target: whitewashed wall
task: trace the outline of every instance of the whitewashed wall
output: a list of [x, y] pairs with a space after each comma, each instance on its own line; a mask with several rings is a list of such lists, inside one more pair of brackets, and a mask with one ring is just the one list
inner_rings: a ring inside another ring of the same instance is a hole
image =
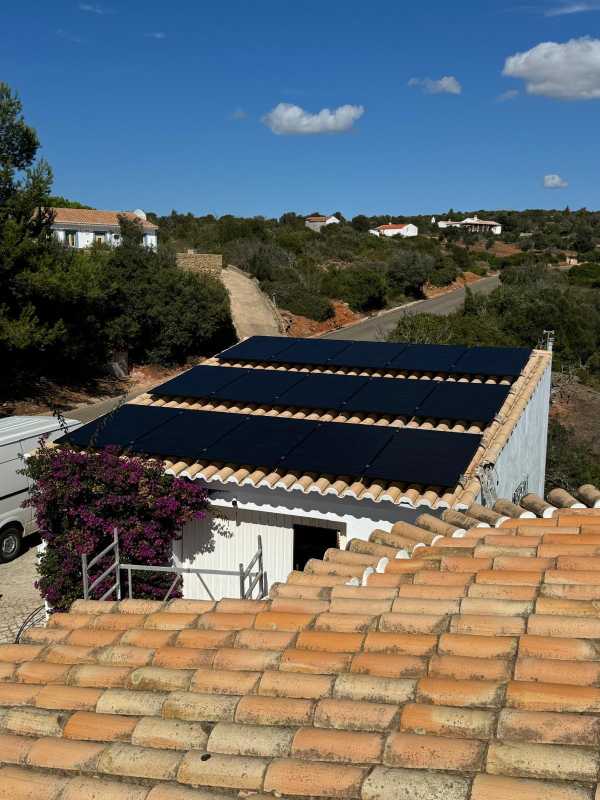
[[551, 383], [551, 366], [549, 365], [509, 439], [497, 459], [495, 468], [498, 479], [496, 490], [498, 497], [512, 500], [516, 490], [526, 482], [527, 491], [543, 495], [545, 478], [548, 426], [548, 418]]
[[[241, 562], [246, 568], [258, 549], [258, 536], [262, 536], [263, 562], [269, 586], [278, 581], [284, 581], [292, 569], [294, 524], [312, 524], [306, 518], [265, 511], [252, 511], [219, 507], [214, 516], [190, 523], [184, 527], [182, 539], [174, 544], [175, 566], [217, 570], [238, 571]], [[209, 599], [211, 594], [215, 599], [240, 596], [240, 583], [238, 574], [230, 576], [214, 575], [185, 575], [183, 585], [184, 597], [194, 599]], [[323, 524], [314, 519], [314, 524]], [[323, 527], [330, 527], [326, 522]]]

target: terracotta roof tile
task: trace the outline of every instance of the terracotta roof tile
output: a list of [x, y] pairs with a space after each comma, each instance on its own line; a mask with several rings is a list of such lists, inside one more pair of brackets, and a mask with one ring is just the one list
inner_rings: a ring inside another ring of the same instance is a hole
[[[0, 646], [0, 765], [0, 800], [232, 800], [234, 793], [256, 793], [256, 800], [280, 796], [356, 800], [433, 800], [593, 800], [600, 781], [600, 610], [600, 556], [595, 556], [600, 508], [590, 514], [558, 513], [534, 496], [524, 504], [547, 517], [502, 519], [476, 507], [465, 514], [448, 514], [445, 522], [466, 526], [464, 538], [435, 540], [430, 529], [398, 522], [390, 532], [375, 532], [372, 542], [352, 541], [350, 551], [331, 550], [305, 572], [294, 572], [262, 601], [122, 601], [118, 603], [76, 602], [71, 614], [55, 615], [49, 628], [28, 631], [26, 644]], [[498, 506], [516, 516], [527, 512], [502, 503]], [[476, 528], [481, 517], [500, 528]], [[364, 570], [376, 569], [362, 586]]]

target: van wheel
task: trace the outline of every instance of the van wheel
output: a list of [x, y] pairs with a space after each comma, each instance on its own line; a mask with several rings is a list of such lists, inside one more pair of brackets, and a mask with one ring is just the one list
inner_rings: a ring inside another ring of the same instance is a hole
[[19, 526], [15, 525], [9, 525], [0, 532], [0, 563], [4, 563], [9, 562], [17, 558], [21, 551], [22, 547], [22, 532]]

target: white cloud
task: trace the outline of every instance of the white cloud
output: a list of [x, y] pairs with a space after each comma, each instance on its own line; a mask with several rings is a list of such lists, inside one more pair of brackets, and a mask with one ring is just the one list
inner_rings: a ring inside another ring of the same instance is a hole
[[572, 39], [565, 43], [543, 42], [530, 50], [510, 56], [506, 60], [503, 72], [505, 76], [524, 79], [527, 93], [565, 100], [587, 100], [600, 98], [600, 39], [584, 38]]
[[559, 174], [545, 174], [543, 181], [544, 188], [551, 189], [559, 189], [568, 187], [568, 181], [564, 180]]
[[238, 108], [231, 113], [229, 118], [234, 121], [241, 121], [247, 118], [247, 114], [242, 108]]
[[544, 12], [544, 16], [548, 17], [552, 17], [596, 11], [600, 11], [600, 4], [587, 2], [571, 2], [548, 9]]
[[92, 13], [98, 15], [103, 15], [108, 13], [112, 13], [112, 11], [101, 6], [101, 5], [93, 3], [80, 3], [79, 8], [80, 10], [88, 13]]
[[262, 122], [276, 134], [306, 134], [339, 133], [349, 130], [353, 125], [364, 113], [364, 107], [357, 105], [344, 105], [332, 110], [327, 107], [316, 113], [307, 112], [299, 106], [287, 103], [280, 103], [268, 113], [262, 117]]
[[157, 32], [153, 32], [147, 33], [145, 34], [146, 38], [151, 38], [157, 40], [163, 40], [166, 38], [166, 34], [163, 32], [159, 31]]
[[83, 40], [79, 36], [72, 34], [67, 31], [63, 29], [56, 29], [56, 35], [60, 38], [73, 43], [80, 44]]
[[504, 103], [512, 100], [516, 98], [519, 94], [519, 90], [509, 90], [502, 93], [496, 98], [497, 102]]
[[455, 95], [459, 95], [462, 91], [462, 87], [459, 81], [453, 76], [444, 76], [437, 80], [429, 78], [412, 78], [408, 81], [408, 85], [412, 87], [422, 87], [425, 93], [432, 94], [437, 94], [446, 93]]

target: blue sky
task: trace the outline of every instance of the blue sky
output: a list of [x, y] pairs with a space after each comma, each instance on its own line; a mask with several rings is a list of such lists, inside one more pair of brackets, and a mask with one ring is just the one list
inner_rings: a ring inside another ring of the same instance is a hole
[[371, 4], [349, 0], [343, 3], [282, 0], [171, 0], [36, 1], [4, 4], [1, 23], [0, 76], [21, 95], [28, 121], [36, 127], [55, 175], [55, 192], [100, 208], [187, 212], [276, 216], [287, 210], [355, 213], [430, 213], [452, 208], [600, 207], [600, 3], [537, 0], [462, 0], [447, 2]]

